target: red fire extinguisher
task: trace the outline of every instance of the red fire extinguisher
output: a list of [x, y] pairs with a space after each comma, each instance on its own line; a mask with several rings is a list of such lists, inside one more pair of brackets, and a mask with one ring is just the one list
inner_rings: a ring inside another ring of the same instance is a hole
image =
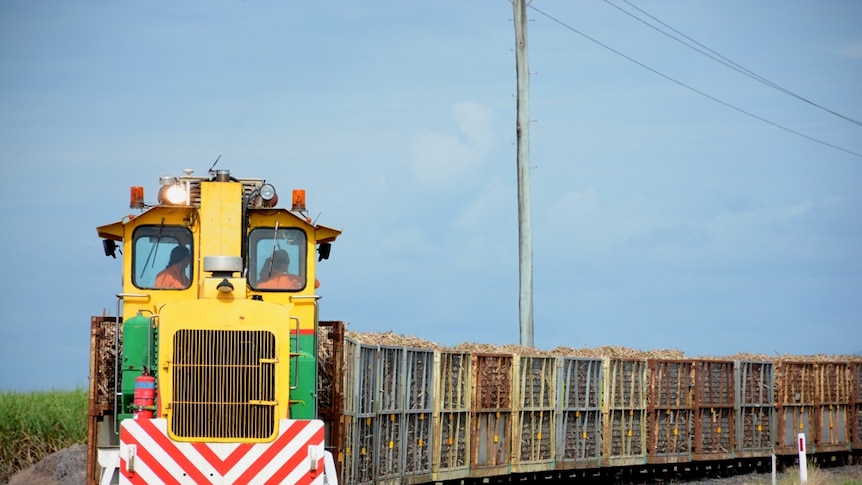
[[154, 414], [153, 412], [155, 405], [155, 378], [147, 375], [142, 375], [135, 378], [134, 388], [133, 409], [133, 419], [152, 419]]

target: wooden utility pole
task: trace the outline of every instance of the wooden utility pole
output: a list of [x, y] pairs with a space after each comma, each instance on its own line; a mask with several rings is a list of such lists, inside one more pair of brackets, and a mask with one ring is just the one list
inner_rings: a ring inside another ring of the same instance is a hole
[[528, 107], [529, 89], [529, 72], [527, 58], [527, 29], [526, 0], [512, 0], [514, 11], [514, 20], [516, 43], [517, 115], [516, 127], [517, 145], [517, 167], [519, 239], [519, 303], [520, 325], [520, 345], [533, 347], [533, 336], [532, 255], [529, 164], [529, 111]]

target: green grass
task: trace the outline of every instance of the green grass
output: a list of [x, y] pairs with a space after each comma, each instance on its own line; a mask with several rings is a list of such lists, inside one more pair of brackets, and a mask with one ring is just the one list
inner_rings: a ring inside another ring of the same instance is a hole
[[0, 391], [0, 483], [4, 483], [11, 475], [36, 463], [52, 453], [65, 448], [73, 444], [86, 442], [88, 397], [86, 389], [76, 389], [69, 391], [54, 390], [20, 393], [22, 392]]

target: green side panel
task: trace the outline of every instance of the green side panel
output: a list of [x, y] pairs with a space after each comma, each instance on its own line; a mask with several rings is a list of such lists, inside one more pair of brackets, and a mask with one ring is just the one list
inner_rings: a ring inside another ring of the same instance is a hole
[[[297, 388], [291, 390], [290, 401], [301, 401], [290, 406], [290, 418], [295, 419], [316, 419], [316, 383], [317, 369], [315, 339], [313, 335], [301, 335], [300, 340], [300, 357], [291, 359], [290, 378], [290, 385]], [[295, 335], [291, 335], [291, 352], [296, 354]]]
[[[122, 403], [119, 414], [120, 420], [124, 417], [131, 417], [131, 406], [133, 402], [135, 378], [141, 375], [144, 368], [151, 369], [151, 364], [147, 364], [148, 348], [153, 345], [155, 341], [154, 337], [150, 334], [150, 319], [141, 315], [138, 315], [127, 320], [122, 324], [122, 335], [123, 341], [121, 367], [121, 381]], [[150, 357], [155, 358], [154, 349], [150, 349]]]

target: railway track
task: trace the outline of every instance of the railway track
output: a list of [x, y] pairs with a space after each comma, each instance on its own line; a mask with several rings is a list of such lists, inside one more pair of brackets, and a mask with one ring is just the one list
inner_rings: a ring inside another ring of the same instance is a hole
[[[687, 485], [771, 485], [771, 459], [746, 459], [730, 461], [691, 463], [606, 469], [574, 470], [544, 473], [516, 474], [494, 477], [435, 482], [439, 485], [470, 485], [515, 483], [523, 485], [562, 485], [575, 483], [579, 485], [662, 485], [666, 484]], [[817, 461], [809, 466], [809, 481], [816, 485], [844, 484], [849, 485], [862, 485], [862, 453], [839, 453], [831, 455], [817, 457]], [[789, 457], [777, 458], [777, 483], [798, 483], [798, 459]]]

